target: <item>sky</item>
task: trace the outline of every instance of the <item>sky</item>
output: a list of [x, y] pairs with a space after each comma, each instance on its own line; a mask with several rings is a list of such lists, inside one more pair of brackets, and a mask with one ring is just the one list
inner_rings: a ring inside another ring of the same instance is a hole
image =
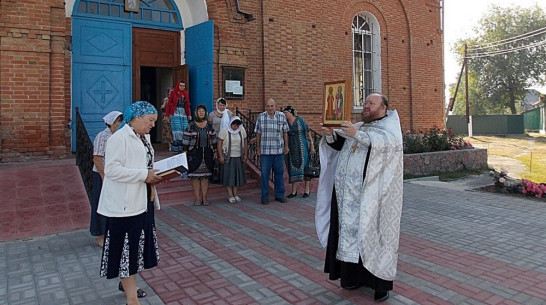
[[519, 5], [521, 7], [533, 7], [537, 5], [546, 11], [546, 0], [444, 0], [444, 38], [445, 42], [444, 49], [445, 82], [446, 86], [446, 100], [448, 100], [449, 93], [447, 89], [451, 83], [456, 83], [461, 67], [457, 62], [455, 54], [452, 50], [454, 44], [458, 39], [473, 37], [475, 36], [473, 29], [477, 27], [480, 19], [486, 14], [489, 7], [493, 4], [502, 7], [514, 7]]

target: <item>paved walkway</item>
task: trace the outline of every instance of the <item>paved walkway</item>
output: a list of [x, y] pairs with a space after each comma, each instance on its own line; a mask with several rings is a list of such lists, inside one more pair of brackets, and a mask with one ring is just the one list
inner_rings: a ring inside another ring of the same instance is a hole
[[[148, 294], [141, 304], [359, 304], [373, 304], [372, 291], [366, 288], [350, 291], [340, 289], [338, 281], [330, 282], [322, 271], [324, 252], [317, 240], [314, 227], [314, 203], [317, 195], [304, 199], [299, 196], [284, 204], [274, 202], [267, 206], [260, 205], [259, 189], [247, 189], [240, 194], [244, 202], [233, 205], [218, 201], [207, 207], [194, 207], [189, 197], [176, 204], [168, 204], [156, 213], [161, 259], [159, 267], [141, 273], [139, 284]], [[416, 180], [405, 182], [397, 280], [387, 304], [546, 304], [546, 204], [542, 202], [469, 190], [488, 182], [488, 178], [480, 177], [447, 183], [438, 181]], [[107, 280], [98, 276], [100, 252], [88, 232], [85, 221], [49, 209], [51, 204], [41, 200], [42, 211], [59, 227], [43, 225], [41, 233], [28, 228], [32, 236], [17, 240], [17, 235], [10, 235], [7, 217], [0, 218], [2, 226], [0, 249], [0, 304], [19, 305], [52, 304], [124, 304], [124, 295], [117, 290], [117, 280]], [[72, 180], [74, 167], [56, 160], [64, 165], [37, 169], [36, 178], [25, 180], [28, 188], [8, 182], [20, 172], [11, 166], [0, 166], [0, 190], [3, 202], [10, 201], [8, 194], [28, 194], [27, 198], [38, 198], [30, 192], [34, 183], [48, 170], [53, 182], [57, 174], [53, 168], [69, 173]], [[63, 197], [55, 200], [77, 214], [88, 213], [88, 203], [80, 198]], [[74, 189], [48, 189], [42, 186], [40, 191], [50, 195], [62, 192], [77, 193]], [[11, 202], [17, 211], [9, 217], [21, 217], [24, 213], [17, 214], [19, 202]], [[48, 230], [59, 230], [57, 234], [41, 235]], [[69, 229], [57, 229], [68, 223]], [[33, 224], [27, 221], [26, 226], [32, 228]], [[25, 205], [29, 210], [31, 199]]]

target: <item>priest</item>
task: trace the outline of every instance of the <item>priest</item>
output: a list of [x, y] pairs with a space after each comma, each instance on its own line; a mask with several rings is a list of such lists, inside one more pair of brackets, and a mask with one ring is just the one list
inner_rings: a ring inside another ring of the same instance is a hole
[[403, 188], [403, 145], [400, 121], [397, 111], [388, 109], [388, 100], [384, 95], [373, 93], [366, 97], [362, 113], [362, 121], [355, 124], [344, 120], [339, 128], [322, 127], [323, 136], [320, 145], [321, 172], [318, 189], [315, 220], [319, 239], [326, 252], [324, 271], [329, 274], [330, 281], [340, 279], [340, 286], [346, 289], [356, 289], [362, 286], [366, 286], [374, 290], [374, 301], [379, 302], [387, 300], [396, 275]]

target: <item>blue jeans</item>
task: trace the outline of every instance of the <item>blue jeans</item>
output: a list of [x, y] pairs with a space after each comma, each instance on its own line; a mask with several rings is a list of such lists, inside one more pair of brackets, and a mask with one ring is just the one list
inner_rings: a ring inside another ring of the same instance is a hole
[[275, 198], [284, 198], [284, 192], [285, 194], [284, 185], [284, 154], [280, 154], [276, 155], [260, 155], [261, 175], [261, 199], [268, 199], [269, 193], [269, 178], [272, 168], [274, 175], [274, 190]]

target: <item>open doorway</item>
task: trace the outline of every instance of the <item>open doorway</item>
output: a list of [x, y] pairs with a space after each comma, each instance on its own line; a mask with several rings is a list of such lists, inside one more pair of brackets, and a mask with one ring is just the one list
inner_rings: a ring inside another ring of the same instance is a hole
[[140, 70], [140, 99], [150, 102], [158, 111], [158, 119], [154, 128], [150, 131], [150, 135], [152, 143], [163, 143], [162, 135], [162, 130], [163, 114], [161, 110], [162, 102], [163, 98], [167, 96], [169, 90], [172, 86], [173, 73], [171, 68], [149, 67], [142, 66]]

